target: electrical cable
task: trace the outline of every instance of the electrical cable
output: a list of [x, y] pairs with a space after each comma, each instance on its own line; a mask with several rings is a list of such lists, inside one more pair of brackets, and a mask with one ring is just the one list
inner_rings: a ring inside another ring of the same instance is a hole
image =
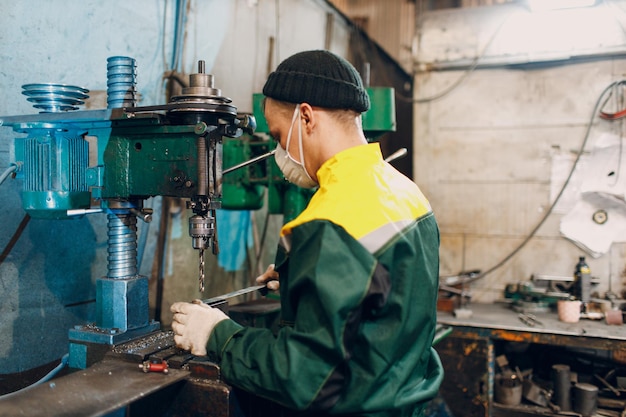
[[184, 47], [184, 30], [186, 19], [186, 14], [188, 5], [187, 0], [175, 0], [175, 7], [174, 26], [173, 30], [174, 36], [172, 50], [172, 54], [168, 65], [165, 50], [165, 30], [167, 23], [167, 1], [165, 4], [163, 23], [163, 33], [162, 42], [164, 74], [162, 78], [162, 87], [165, 88], [169, 84], [169, 95], [167, 89], [165, 92], [166, 100], [170, 99], [172, 88], [171, 82], [174, 81], [184, 88], [187, 87], [186, 82], [178, 74], [181, 70], [182, 60], [181, 58]]
[[[613, 187], [617, 185], [619, 181], [622, 167], [623, 144], [624, 128], [624, 118], [620, 116], [617, 130], [619, 131], [619, 150], [617, 164], [617, 168], [615, 172], [613, 172], [614, 178], [613, 184], [608, 184], [609, 187]], [[623, 88], [622, 91], [618, 91], [615, 95], [615, 109], [624, 109], [625, 105], [624, 94], [623, 95]]]
[[18, 170], [18, 165], [15, 163], [11, 163], [9, 167], [0, 175], [0, 186], [10, 175]]
[[31, 218], [27, 212], [24, 216], [10, 240], [0, 255], [0, 263], [1, 265], [8, 256], [19, 239]]
[[163, 4], [163, 18], [162, 27], [163, 27], [162, 31], [161, 44], [162, 44], [161, 48], [162, 52], [163, 68], [168, 69], [169, 67], [167, 60], [166, 53], [165, 42], [166, 44], [166, 30], [168, 14], [167, 12], [168, 8], [168, 1], [166, 0]]
[[480, 62], [484, 57], [487, 51], [505, 24], [516, 12], [511, 12], [505, 17], [492, 34], [489, 39], [480, 52], [473, 60], [468, 68], [458, 79], [445, 89], [438, 93], [428, 97], [411, 99], [402, 97], [403, 100], [411, 101], [415, 103], [424, 103], [437, 100], [447, 95], [461, 85], [475, 70]]
[[166, 38], [165, 36], [168, 16], [167, 12], [168, 6], [168, 1], [164, 2], [163, 25], [162, 47], [163, 55], [163, 64], [166, 69], [165, 73], [180, 71], [181, 59], [184, 42], [184, 30], [186, 19], [186, 15], [188, 4], [188, 0], [175, 0], [174, 11], [174, 21], [172, 49], [172, 54], [168, 64], [165, 51], [166, 50], [165, 45]]
[[180, 57], [182, 53], [182, 45], [184, 40], [183, 33], [186, 7], [186, 0], [176, 0], [175, 5], [175, 18], [174, 35], [172, 55], [170, 63], [170, 70], [175, 71], [180, 70], [181, 61]]
[[2, 399], [10, 397], [28, 390], [34, 387], [50, 380], [64, 368], [68, 364], [69, 358], [69, 354], [65, 354], [61, 359], [59, 364], [53, 369], [40, 379], [32, 384], [28, 386], [7, 394], [0, 395], [0, 399]]
[[[605, 88], [596, 102], [581, 145], [571, 169], [564, 183], [556, 197], [544, 216], [524, 240], [511, 252], [500, 261], [484, 272], [480, 272], [468, 278], [461, 279], [457, 282], [446, 282], [447, 285], [468, 284], [482, 278], [503, 266], [507, 262], [514, 256], [531, 240], [553, 211], [568, 185], [583, 154], [590, 135], [591, 130], [593, 126], [593, 121], [602, 106], [607, 100], [603, 101], [603, 97], [615, 87], [626, 84], [626, 80], [614, 82]], [[450, 278], [462, 278], [459, 276], [449, 277]]]

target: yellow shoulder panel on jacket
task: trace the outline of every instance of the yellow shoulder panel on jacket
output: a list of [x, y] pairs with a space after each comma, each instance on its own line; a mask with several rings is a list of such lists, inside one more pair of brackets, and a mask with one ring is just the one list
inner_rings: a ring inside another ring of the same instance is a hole
[[379, 145], [375, 143], [348, 149], [336, 155], [324, 164], [317, 173], [320, 184], [319, 190], [315, 193], [306, 209], [295, 219], [282, 227], [281, 235], [289, 234], [294, 227], [315, 220], [327, 220], [341, 226], [357, 240], [375, 230], [387, 224], [420, 218], [431, 211], [429, 203], [416, 184], [383, 160]]

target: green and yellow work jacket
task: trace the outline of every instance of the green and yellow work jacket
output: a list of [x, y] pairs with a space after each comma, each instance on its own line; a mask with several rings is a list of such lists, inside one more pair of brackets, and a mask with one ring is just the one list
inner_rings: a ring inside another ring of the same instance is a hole
[[219, 363], [224, 379], [235, 386], [295, 410], [303, 410], [316, 415], [391, 416], [419, 416], [426, 403], [436, 395], [443, 376], [441, 361], [431, 345], [435, 334], [439, 262], [439, 230], [429, 204], [415, 183], [384, 162], [378, 143], [346, 149], [324, 163], [317, 174], [320, 186], [303, 212], [282, 228], [276, 266], [280, 279], [282, 326], [276, 335], [268, 329], [243, 327], [231, 320], [220, 321], [210, 337], [207, 350]]

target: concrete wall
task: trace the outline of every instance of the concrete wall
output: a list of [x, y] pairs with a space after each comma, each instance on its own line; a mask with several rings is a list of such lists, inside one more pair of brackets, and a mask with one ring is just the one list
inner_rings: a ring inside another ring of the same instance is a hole
[[[429, 197], [437, 215], [442, 232], [441, 271], [443, 275], [453, 275], [463, 270], [490, 270], [520, 246], [545, 215], [565, 178], [554, 175], [555, 163], [565, 160], [565, 171], [569, 170], [582, 143], [596, 103], [605, 88], [626, 74], [626, 39], [620, 27], [624, 13], [621, 1], [592, 10], [534, 15], [518, 7], [495, 6], [461, 11], [428, 12], [423, 21], [418, 63], [422, 71], [415, 75], [415, 179]], [[600, 295], [610, 288], [615, 292], [621, 293], [626, 263], [626, 245], [616, 242], [604, 256], [593, 259], [559, 232], [564, 211], [554, 211], [525, 246], [507, 262], [471, 286], [474, 300], [488, 302], [502, 298], [506, 284], [527, 280], [534, 274], [571, 276], [579, 255], [586, 256], [593, 275], [600, 278]], [[600, 134], [619, 128], [616, 124], [593, 118], [586, 156]], [[565, 196], [576, 193], [570, 187]], [[593, 16], [599, 19], [593, 27]]]
[[373, 39], [391, 56], [392, 56], [407, 73], [413, 73], [413, 51], [415, 37], [416, 2], [401, 0], [387, 0], [383, 2], [376, 0], [362, 0], [358, 1], [346, 0], [332, 0], [331, 2], [359, 26], [363, 28], [368, 34]]
[[[142, 98], [140, 105], [164, 104], [163, 75], [171, 66], [175, 2], [158, 0], [112, 1], [52, 0], [18, 1], [0, 0], [3, 17], [0, 29], [0, 116], [37, 113], [21, 94], [21, 84], [38, 82], [52, 82], [79, 85], [90, 89], [92, 97], [84, 108], [104, 108], [107, 57], [117, 55], [134, 56], [138, 66], [138, 88]], [[57, 359], [68, 351], [67, 332], [71, 326], [93, 321], [94, 280], [106, 274], [106, 221], [103, 215], [93, 215], [70, 221], [31, 220], [10, 254], [0, 267], [0, 375], [18, 373]], [[345, 56], [348, 46], [349, 29], [341, 19], [333, 19], [333, 31], [326, 31], [327, 14], [333, 12], [324, 1], [190, 0], [180, 70], [187, 73], [196, 71], [197, 60], [203, 59], [223, 94], [231, 98], [241, 112], [252, 112], [251, 95], [261, 90], [267, 71], [296, 51], [329, 46], [334, 51]], [[164, 324], [169, 323], [168, 308], [172, 301], [206, 298], [246, 284], [257, 273], [244, 264], [241, 271], [224, 272], [210, 255], [207, 261], [210, 283], [203, 295], [197, 292], [197, 252], [193, 251], [187, 232], [186, 211], [168, 209], [169, 222], [164, 302]], [[0, 249], [6, 246], [24, 215], [20, 202], [20, 182], [9, 179], [0, 186]], [[146, 202], [155, 209], [155, 220], [148, 228], [140, 224], [139, 234], [149, 232], [140, 273], [151, 277], [156, 269], [154, 251], [161, 211], [160, 198]], [[13, 160], [12, 131], [3, 127], [0, 131], [0, 170], [4, 171]], [[273, 240], [269, 238], [263, 261], [268, 262], [273, 258]], [[270, 236], [281, 224], [281, 219], [270, 218]], [[256, 225], [261, 229], [266, 215], [255, 212]], [[269, 57], [270, 36], [275, 39], [274, 53]], [[326, 33], [332, 33], [332, 38], [325, 39]]]

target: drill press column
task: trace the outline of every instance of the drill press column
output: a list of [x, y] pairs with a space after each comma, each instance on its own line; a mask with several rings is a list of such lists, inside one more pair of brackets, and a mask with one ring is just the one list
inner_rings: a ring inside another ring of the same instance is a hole
[[[137, 274], [137, 217], [127, 208], [109, 208], [108, 221], [108, 275], [96, 281], [96, 296], [97, 300], [96, 325], [101, 328], [118, 329], [124, 332], [134, 329], [143, 328], [149, 324], [148, 285], [148, 278]], [[131, 205], [127, 203], [118, 205]]]

